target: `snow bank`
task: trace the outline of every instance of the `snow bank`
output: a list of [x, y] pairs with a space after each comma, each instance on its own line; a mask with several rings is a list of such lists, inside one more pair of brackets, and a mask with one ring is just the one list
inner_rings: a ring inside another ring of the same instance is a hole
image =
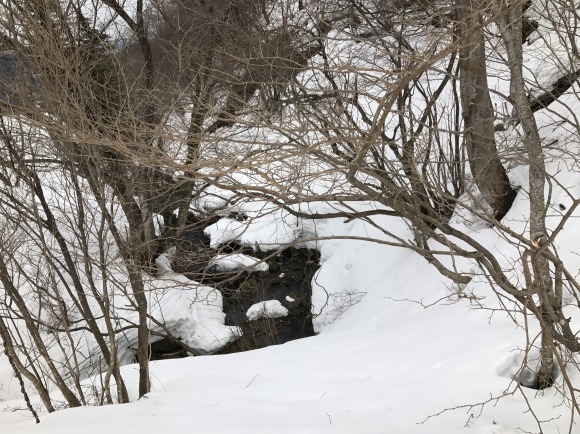
[[[152, 316], [162, 322], [171, 333], [189, 346], [203, 353], [211, 353], [216, 351], [240, 336], [241, 332], [238, 327], [225, 325], [225, 314], [223, 310], [223, 299], [220, 291], [214, 288], [200, 284], [178, 274], [166, 275], [161, 279], [149, 281], [147, 287], [151, 295], [151, 312]], [[163, 332], [162, 328], [152, 323], [151, 332]], [[136, 333], [129, 342], [136, 344]]]
[[234, 241], [240, 244], [264, 251], [275, 250], [283, 246], [294, 242], [300, 235], [300, 228], [297, 219], [288, 213], [262, 201], [252, 201], [230, 210], [234, 212], [238, 212], [248, 217], [247, 220], [238, 220], [230, 218], [223, 218], [213, 225], [206, 228], [204, 232], [211, 240], [211, 247], [216, 248], [221, 245]]
[[[496, 313], [491, 319], [487, 310], [475, 310], [467, 303], [439, 305], [426, 309], [418, 303], [397, 301], [404, 298], [429, 302], [447, 292], [447, 287], [436, 270], [412, 252], [402, 251], [380, 255], [371, 247], [350, 250], [351, 255], [341, 252], [342, 266], [351, 264], [353, 279], [360, 278], [365, 270], [354, 265], [359, 262], [370, 262], [379, 270], [375, 280], [366, 287], [367, 295], [321, 335], [259, 350], [223, 356], [199, 357], [152, 363], [152, 391], [147, 397], [129, 405], [75, 409], [44, 416], [40, 425], [15, 421], [13, 412], [1, 415], [3, 434], [77, 434], [82, 427], [83, 434], [99, 434], [106, 431], [130, 434], [150, 434], [162, 432], [190, 433], [193, 419], [197, 430], [206, 434], [292, 434], [296, 433], [337, 434], [426, 434], [509, 434], [538, 431], [526, 408], [526, 399], [533, 403], [536, 416], [544, 422], [543, 433], [568, 432], [567, 420], [553, 416], [567, 411], [556, 391], [551, 389], [539, 394], [531, 390], [482, 405], [469, 406], [500, 396], [513, 385], [513, 381], [497, 372], [512, 359], [512, 350], [522, 342], [522, 334], [508, 317]], [[132, 397], [136, 399], [138, 368], [128, 365], [123, 370]], [[456, 408], [431, 418], [446, 408]], [[330, 271], [338, 271], [336, 261]], [[579, 433], [575, 424], [570, 432]], [[493, 231], [487, 231], [488, 238], [492, 238]]]
[[[472, 272], [475, 278], [460, 291], [417, 254], [371, 242], [389, 240], [378, 228], [387, 228], [403, 239], [413, 239], [404, 221], [385, 217], [372, 218], [377, 227], [361, 221], [346, 222], [341, 219], [307, 221], [294, 218], [279, 210], [269, 210], [264, 216], [256, 213], [263, 203], [243, 205], [247, 221], [225, 218], [206, 230], [214, 247], [231, 241], [261, 249], [275, 248], [286, 242], [310, 243], [321, 251], [321, 268], [313, 280], [313, 315], [319, 336], [251, 352], [152, 363], [153, 392], [132, 405], [74, 409], [43, 417], [42, 424], [16, 422], [14, 413], [0, 414], [3, 433], [99, 434], [104, 431], [145, 434], [162, 432], [189, 433], [193, 424], [203, 434], [291, 434], [295, 433], [370, 434], [390, 433], [403, 434], [513, 434], [521, 432], [580, 433], [580, 427], [571, 419], [567, 399], [561, 395], [562, 381], [540, 393], [524, 388], [517, 390], [513, 378], [526, 373], [521, 370], [521, 348], [536, 336], [538, 326], [530, 324], [529, 336], [505, 309], [508, 298], [499, 300], [488, 282], [469, 261], [457, 261], [458, 270]], [[220, 326], [220, 295], [209, 287], [191, 286], [178, 286], [165, 290], [162, 283], [151, 284], [152, 293], [165, 293], [161, 299], [172, 306], [159, 309], [179, 329], [179, 317], [205, 315], [216, 320], [202, 340], [211, 338], [215, 325]], [[553, 178], [548, 225], [552, 230], [562, 218], [561, 206], [567, 209], [580, 196], [577, 164], [560, 159], [546, 168]], [[466, 210], [456, 212], [452, 224], [495, 253], [502, 265], [511, 270], [521, 253], [493, 228], [478, 224]], [[578, 112], [578, 99], [571, 91], [552, 107], [536, 114], [543, 136], [578, 147], [578, 132], [565, 123], [559, 123], [554, 110]], [[510, 178], [521, 189], [510, 213], [501, 221], [519, 234], [527, 233], [526, 167], [511, 167]], [[555, 241], [563, 259], [571, 269], [580, 269], [580, 257], [576, 255], [580, 226], [569, 223]], [[137, 390], [137, 369], [132, 365], [122, 369], [134, 398]], [[556, 68], [548, 66], [536, 81], [546, 84], [554, 79]], [[187, 322], [184, 330], [193, 336], [201, 325]], [[570, 366], [572, 384], [580, 384], [579, 372]], [[580, 328], [577, 311], [571, 319], [575, 331]], [[528, 70], [537, 71], [543, 64], [536, 61]], [[7, 408], [23, 406], [20, 400], [7, 404]], [[260, 302], [254, 310], [263, 312], [266, 305]], [[326, 239], [330, 237], [348, 236], [359, 239]], [[515, 130], [506, 132], [519, 141]], [[577, 148], [569, 148], [572, 156], [578, 155]], [[580, 218], [577, 211], [569, 222]], [[318, 204], [308, 205], [315, 212]]]
[[[385, 240], [385, 234], [375, 227], [361, 221], [346, 221], [342, 218], [320, 219], [312, 220], [294, 217], [288, 212], [280, 209], [274, 210], [259, 200], [238, 205], [230, 211], [242, 212], [249, 217], [244, 222], [225, 217], [205, 230], [214, 248], [232, 241], [261, 250], [268, 250], [282, 247], [284, 243], [317, 249], [321, 252], [320, 269], [312, 279], [312, 309], [314, 329], [318, 333], [328, 327], [347, 310], [358, 303], [366, 294], [368, 285], [372, 284], [379, 274], [382, 267], [381, 262], [398, 253], [396, 250], [386, 252], [383, 246], [372, 240]], [[373, 218], [378, 227], [388, 227], [393, 232], [404, 238], [412, 237], [406, 223], [398, 218], [381, 216]], [[313, 214], [322, 214], [348, 210], [340, 203], [313, 202], [299, 207], [301, 212]], [[366, 210], [379, 207], [377, 203], [361, 202], [348, 204], [350, 210]], [[352, 261], [353, 255], [367, 256], [373, 260]], [[341, 239], [341, 237], [357, 237], [361, 240]], [[269, 211], [264, 215], [259, 213], [264, 209]]]

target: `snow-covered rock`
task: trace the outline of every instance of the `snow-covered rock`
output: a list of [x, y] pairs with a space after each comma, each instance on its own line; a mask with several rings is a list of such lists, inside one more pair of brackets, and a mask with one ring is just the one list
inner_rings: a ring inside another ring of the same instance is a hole
[[262, 318], [277, 318], [284, 317], [288, 315], [288, 309], [281, 304], [278, 300], [270, 300], [257, 303], [251, 306], [246, 313], [246, 315], [250, 321], [256, 320]]
[[256, 258], [243, 254], [233, 253], [235, 254], [221, 254], [214, 257], [209, 263], [210, 267], [217, 271], [231, 271], [244, 270], [252, 272], [265, 272], [269, 270], [268, 264]]
[[[210, 286], [202, 285], [170, 270], [160, 278], [146, 281], [146, 290], [150, 297], [150, 307], [151, 315], [159, 321], [163, 323], [163, 327], [153, 323], [150, 326], [152, 332], [151, 343], [160, 339], [155, 333], [164, 333], [164, 328], [176, 338], [181, 340], [190, 347], [202, 353], [209, 354], [218, 350], [239, 337], [241, 333], [239, 327], [225, 325], [225, 314], [223, 310], [223, 299], [220, 291]], [[137, 330], [130, 330], [125, 333], [119, 354], [121, 364], [131, 363], [134, 355], [132, 348], [137, 348]], [[136, 312], [128, 314], [127, 321], [137, 322]]]

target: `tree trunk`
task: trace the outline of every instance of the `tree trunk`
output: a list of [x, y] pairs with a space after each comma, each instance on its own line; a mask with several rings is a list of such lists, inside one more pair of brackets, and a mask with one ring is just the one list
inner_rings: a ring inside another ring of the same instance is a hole
[[[14, 347], [9, 328], [5, 323], [1, 315], [0, 317], [0, 335], [6, 356], [8, 357], [10, 364], [16, 372], [24, 377], [32, 384], [45, 407], [48, 412], [54, 412], [55, 410], [52, 404], [49, 393], [47, 389], [37, 376], [34, 375], [22, 364]], [[24, 396], [27, 405], [30, 409], [30, 403], [26, 396]], [[23, 395], [26, 390], [22, 387]], [[34, 411], [35, 419], [37, 419], [36, 413]]]
[[149, 363], [149, 343], [148, 312], [148, 305], [141, 274], [138, 270], [129, 270], [130, 279], [139, 315], [138, 330], [138, 344], [137, 355], [139, 367], [139, 398], [150, 392]]
[[501, 163], [495, 142], [494, 123], [494, 113], [487, 82], [487, 78], [484, 33], [478, 0], [456, 0], [457, 16], [459, 23], [460, 58], [459, 62], [460, 74], [460, 89], [463, 115], [465, 144], [473, 177], [476, 184], [487, 203], [492, 207], [495, 217], [499, 220], [508, 212], [516, 195], [510, 184], [505, 170]]
[[510, 96], [513, 103], [524, 134], [523, 140], [528, 154], [529, 172], [530, 224], [529, 230], [531, 243], [537, 247], [538, 251], [532, 257], [532, 261], [534, 273], [534, 283], [537, 287], [540, 296], [539, 319], [542, 329], [542, 333], [540, 353], [540, 369], [538, 373], [538, 389], [552, 386], [554, 365], [553, 360], [554, 343], [553, 339], [554, 321], [553, 312], [560, 310], [561, 306], [556, 305], [561, 302], [556, 295], [553, 289], [548, 260], [542, 252], [546, 238], [545, 216], [546, 208], [544, 189], [546, 177], [545, 166], [541, 140], [531, 106], [529, 102], [522, 72], [523, 59], [521, 39], [522, 2], [506, 8], [499, 8], [494, 11], [498, 17], [498, 24], [506, 49], [510, 74]]

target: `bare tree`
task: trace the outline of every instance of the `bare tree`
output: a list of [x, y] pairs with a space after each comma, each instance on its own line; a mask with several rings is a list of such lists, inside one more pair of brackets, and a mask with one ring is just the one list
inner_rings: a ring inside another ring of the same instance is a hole
[[[104, 361], [105, 387], [103, 401], [114, 402], [108, 387], [113, 378], [120, 403], [128, 399], [118, 362], [120, 336], [128, 329], [137, 329], [140, 372], [139, 396], [149, 392], [148, 353], [151, 321], [145, 281], [157, 273], [155, 256], [178, 243], [187, 226], [191, 204], [210, 189], [227, 205], [245, 200], [264, 199], [299, 217], [363, 219], [385, 235], [371, 240], [416, 251], [461, 289], [476, 277], [486, 279], [499, 298], [527, 318], [531, 314], [542, 327], [541, 362], [536, 388], [552, 386], [557, 365], [567, 381], [564, 355], [577, 355], [580, 347], [563, 309], [565, 293], [577, 298], [580, 289], [568, 265], [558, 257], [555, 241], [580, 202], [571, 192], [572, 204], [551, 229], [546, 224], [548, 201], [543, 188], [549, 183], [544, 146], [533, 112], [551, 105], [573, 85], [578, 70], [563, 71], [565, 86], [544, 86], [539, 97], [532, 97], [523, 69], [523, 26], [529, 6], [523, 2], [423, 1], [419, 2], [359, 0], [302, 2], [284, 1], [138, 1], [133, 12], [115, 0], [106, 0], [90, 9], [75, 0], [0, 2], [5, 43], [22, 74], [5, 75], [0, 181], [1, 189], [0, 275], [5, 301], [1, 304], [0, 333], [15, 368], [38, 392], [48, 410], [53, 410], [48, 383], [56, 384], [70, 406], [86, 403], [80, 373], [86, 360], [75, 337], [78, 331], [89, 331]], [[507, 263], [473, 237], [459, 229], [453, 218], [463, 212], [496, 231], [522, 252], [517, 263]], [[516, 194], [503, 165], [529, 164], [529, 226], [526, 233], [513, 228], [508, 214]], [[511, 83], [510, 95], [496, 95], [515, 112], [510, 115], [492, 103], [487, 62], [491, 50], [503, 61]], [[414, 238], [405, 239], [374, 222], [375, 215], [398, 216], [412, 228]], [[521, 146], [514, 152], [498, 138], [494, 119], [511, 117], [505, 126], [515, 138], [521, 126]], [[126, 325], [112, 301], [120, 292], [139, 316], [135, 324]], [[303, 205], [318, 201], [336, 204], [336, 211], [313, 215]], [[127, 279], [123, 284], [110, 272], [109, 263], [120, 262]], [[57, 367], [50, 351], [58, 346], [68, 357]], [[28, 287], [33, 304], [18, 292], [19, 278]], [[370, 202], [374, 208], [358, 212], [355, 203]], [[476, 264], [478, 272], [458, 265], [464, 259]], [[71, 213], [57, 206], [59, 202], [76, 205]], [[575, 42], [569, 27], [560, 36]], [[159, 217], [165, 225], [161, 233], [154, 227]], [[58, 174], [58, 182], [50, 183], [50, 174]], [[500, 34], [488, 31], [496, 24]]]
[[[245, 169], [252, 173], [254, 184], [249, 187], [234, 176], [223, 176], [210, 181], [224, 189], [234, 190], [240, 198], [269, 200], [297, 217], [315, 219], [338, 217], [366, 220], [391, 241], [373, 240], [410, 249], [421, 255], [461, 289], [477, 275], [458, 266], [461, 257], [472, 261], [500, 298], [516, 305], [519, 320], [528, 325], [530, 314], [541, 328], [540, 363], [534, 387], [541, 389], [553, 386], [557, 370], [563, 375], [564, 388], [573, 396], [573, 388], [566, 373], [566, 360], [576, 360], [578, 348], [575, 332], [564, 312], [565, 296], [576, 298], [578, 287], [571, 264], [560, 259], [555, 241], [577, 208], [578, 199], [573, 192], [560, 185], [572, 203], [549, 229], [545, 221], [550, 199], [543, 190], [558, 183], [546, 170], [546, 147], [534, 116], [540, 100], [552, 105], [564, 93], [572, 100], [576, 69], [572, 61], [553, 82], [540, 83], [541, 88], [532, 93], [532, 83], [526, 81], [522, 58], [525, 48], [522, 44], [530, 34], [521, 28], [531, 7], [526, 3], [426, 2], [419, 5], [405, 2], [381, 3], [369, 1], [325, 3], [332, 29], [319, 39], [320, 53], [308, 64], [308, 72], [298, 76], [290, 86], [277, 88], [277, 113], [253, 112], [238, 121], [271, 132], [271, 137], [245, 154]], [[468, 212], [484, 226], [498, 232], [522, 253], [516, 263], [507, 263], [471, 236], [459, 230], [450, 216]], [[491, 52], [501, 62], [511, 83], [509, 96], [494, 91], [501, 104], [492, 105], [486, 65]], [[530, 196], [529, 223], [525, 230], [515, 229], [509, 218], [505, 221], [517, 191]], [[399, 216], [413, 228], [415, 240], [402, 239], [374, 221], [376, 215]], [[529, 185], [511, 186], [504, 165], [529, 165]], [[556, 20], [550, 16], [552, 29], [574, 50], [569, 18]], [[520, 144], [515, 151], [497, 135], [494, 119], [505, 119], [512, 138]], [[336, 211], [311, 214], [305, 205], [318, 201], [336, 203]], [[550, 111], [577, 134], [577, 120], [568, 106], [569, 117]], [[364, 201], [375, 204], [373, 209], [358, 212], [353, 204]], [[275, 166], [261, 147], [275, 154], [281, 163]], [[560, 10], [558, 5], [539, 5], [535, 7], [548, 11]], [[568, 401], [575, 411], [579, 410], [574, 397]], [[463, 168], [467, 165], [471, 168], [470, 180]], [[483, 197], [477, 197], [472, 181]], [[511, 114], [501, 107], [514, 107]]]
[[[458, 38], [461, 42], [459, 66], [460, 76], [461, 99], [463, 114], [464, 139], [472, 174], [476, 184], [486, 201], [491, 207], [497, 219], [500, 220], [510, 209], [516, 194], [510, 183], [505, 170], [501, 162], [495, 141], [494, 118], [494, 112], [487, 83], [488, 77], [486, 65], [487, 61], [483, 21], [485, 17], [484, 3], [473, 2], [469, 0], [456, 0], [456, 6], [458, 25]], [[521, 47], [521, 39], [517, 42]]]
[[[2, 240], [3, 261], [0, 266], [7, 319], [20, 318], [2, 326], [2, 337], [17, 369], [37, 390], [49, 412], [55, 408], [50, 398], [50, 383], [57, 386], [71, 407], [88, 402], [81, 384], [89, 363], [104, 364], [103, 401], [114, 402], [109, 386], [114, 378], [117, 402], [127, 402], [128, 396], [119, 368], [119, 344], [126, 329], [137, 329], [137, 359], [139, 363], [139, 397], [149, 392], [149, 357], [150, 323], [164, 327], [150, 316], [146, 280], [157, 273], [155, 258], [164, 250], [177, 244], [187, 224], [192, 200], [209, 185], [198, 174], [207, 167], [227, 173], [237, 166], [235, 151], [226, 159], [214, 154], [213, 135], [236, 124], [238, 117], [265, 86], [289, 81], [319, 49], [318, 45], [302, 41], [300, 31], [289, 28], [282, 21], [270, 26], [268, 13], [263, 2], [209, 1], [138, 2], [132, 11], [116, 0], [97, 2], [89, 7], [78, 0], [54, 1], [7, 1], [0, 4], [8, 67], [21, 72], [3, 75], [2, 126], [2, 214], [8, 229]], [[120, 293], [139, 316], [136, 324], [127, 325], [113, 302]], [[41, 260], [37, 265], [21, 248], [11, 252], [7, 243], [15, 233], [24, 238]], [[77, 333], [89, 332], [100, 353], [97, 363], [79, 347]], [[27, 303], [16, 288], [22, 278], [35, 301]], [[121, 282], [109, 268], [120, 260], [128, 282]], [[64, 366], [56, 366], [50, 351], [60, 349]], [[154, 227], [161, 216], [164, 228], [161, 234]], [[29, 336], [19, 334], [23, 326]]]

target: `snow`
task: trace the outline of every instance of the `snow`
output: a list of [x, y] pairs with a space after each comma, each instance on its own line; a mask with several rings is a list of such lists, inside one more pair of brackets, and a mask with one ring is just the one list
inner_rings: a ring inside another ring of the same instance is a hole
[[[77, 408], [42, 416], [41, 425], [35, 426], [21, 399], [1, 401], [0, 425], [2, 433], [63, 434], [111, 432], [145, 434], [161, 432], [219, 434], [367, 433], [422, 434], [511, 434], [541, 431], [535, 420], [542, 421], [542, 433], [580, 433], [580, 428], [570, 417], [569, 401], [562, 394], [562, 376], [553, 387], [541, 392], [519, 387], [515, 378], [525, 383], [529, 372], [521, 369], [526, 344], [537, 339], [538, 327], [533, 321], [525, 331], [522, 317], [514, 321], [511, 301], [499, 298], [473, 263], [461, 259], [452, 265], [475, 276], [469, 284], [459, 287], [444, 279], [429, 263], [411, 251], [384, 245], [390, 238], [377, 228], [385, 228], [405, 240], [413, 237], [406, 223], [393, 217], [374, 217], [371, 224], [360, 220], [328, 219], [307, 221], [258, 201], [250, 201], [231, 208], [249, 217], [243, 221], [226, 217], [206, 229], [214, 249], [231, 241], [260, 250], [271, 250], [287, 243], [319, 248], [322, 261], [312, 283], [314, 325], [318, 336], [250, 352], [152, 362], [152, 393], [137, 401], [137, 366], [122, 367], [133, 404]], [[216, 289], [193, 282], [171, 271], [169, 253], [157, 259], [163, 274], [147, 283], [155, 311], [186, 342], [210, 352], [240, 335], [236, 327], [225, 326], [221, 294]], [[557, 140], [561, 150], [545, 149], [552, 182], [547, 224], [552, 231], [563, 218], [559, 205], [569, 208], [580, 196], [580, 174], [572, 157], [578, 154], [578, 133], [571, 123], [562, 122], [562, 116], [580, 109], [573, 89], [550, 109], [536, 114], [544, 140]], [[464, 207], [457, 210], [450, 222], [494, 253], [507, 270], [521, 257], [520, 247]], [[554, 44], [543, 28], [526, 57], [527, 71], [537, 84], [549, 84], [564, 68], [558, 59], [544, 66], [544, 44]], [[527, 166], [515, 164], [508, 175], [521, 190], [509, 214], [501, 221], [517, 234], [527, 233]], [[580, 269], [577, 244], [580, 238], [579, 213], [575, 212], [555, 241], [561, 258], [572, 271]], [[265, 272], [267, 265], [247, 255], [217, 255], [211, 263], [226, 270], [251, 268]], [[275, 299], [253, 305], [247, 312], [248, 319], [285, 314], [286, 308]], [[0, 387], [17, 388], [4, 358], [0, 364]], [[340, 206], [329, 203], [312, 203], [307, 206], [309, 213], [323, 212]], [[574, 386], [580, 383], [580, 373], [571, 366], [568, 373]], [[572, 305], [571, 320], [575, 330], [580, 329], [580, 317]], [[510, 128], [502, 137], [517, 142], [517, 128]], [[205, 208], [226, 207], [227, 201], [214, 199]], [[367, 210], [377, 204], [362, 203], [350, 205]], [[537, 360], [533, 349], [528, 356], [532, 368]], [[94, 377], [90, 380], [97, 388], [100, 377]], [[511, 275], [517, 280], [519, 271], [513, 270]], [[127, 336], [129, 346], [135, 337]]]
[[275, 250], [296, 240], [299, 234], [299, 229], [296, 218], [283, 211], [264, 202], [256, 201], [247, 203], [240, 211], [249, 216], [248, 220], [242, 221], [229, 218], [224, 218], [204, 230], [205, 234], [211, 238], [211, 246], [215, 248], [220, 245], [232, 241], [236, 241], [243, 245], [264, 250]]
[[250, 321], [257, 320], [261, 318], [277, 318], [284, 317], [288, 315], [288, 309], [281, 304], [278, 300], [269, 300], [258, 303], [253, 305], [247, 310], [246, 315]]
[[269, 270], [268, 264], [256, 258], [243, 254], [239, 254], [221, 254], [216, 256], [209, 262], [209, 266], [212, 267], [217, 271], [232, 271], [241, 270], [253, 272], [265, 272]]
[[[39, 426], [26, 421], [26, 412], [19, 412], [20, 423], [12, 412], [3, 426], [3, 433], [74, 434], [82, 427], [83, 434], [98, 434], [104, 431], [128, 433], [189, 432], [194, 420], [196, 429], [204, 434], [245, 433], [344, 433], [451, 434], [469, 432], [480, 434], [505, 433], [516, 434], [518, 427], [529, 430], [534, 428], [527, 413], [523, 396], [516, 394], [483, 406], [475, 405], [501, 395], [515, 384], [499, 373], [512, 363], [523, 335], [504, 314], [491, 317], [486, 310], [475, 310], [466, 302], [438, 305], [426, 309], [416, 303], [394, 300], [400, 298], [432, 300], [449, 290], [435, 270], [411, 252], [401, 251], [372, 256], [376, 251], [367, 244], [359, 246], [356, 257], [385, 266], [380, 273], [384, 280], [376, 280], [362, 300], [319, 336], [251, 352], [156, 362], [152, 363], [153, 393], [130, 405], [75, 409], [44, 416]], [[527, 391], [525, 397], [533, 402], [539, 418], [549, 420], [562, 399], [554, 389], [543, 394]], [[135, 397], [138, 373], [136, 366], [126, 366], [122, 371]], [[557, 426], [565, 425], [564, 421], [553, 420], [544, 426], [544, 432], [557, 432]], [[445, 408], [459, 407], [430, 419]], [[473, 408], [459, 406], [473, 404]]]
[[287, 301], [291, 303], [296, 301], [295, 300], [295, 299], [289, 296], [286, 296], [285, 299]]
[[[487, 282], [475, 280], [462, 290], [483, 297], [476, 305], [457, 297], [454, 287], [421, 258], [412, 252], [362, 240], [333, 239], [319, 241], [322, 257], [320, 270], [314, 280], [318, 310], [326, 297], [326, 304], [342, 312], [340, 316], [319, 314], [321, 332], [318, 336], [250, 352], [172, 360], [152, 363], [152, 392], [142, 399], [129, 405], [73, 409], [42, 416], [42, 424], [35, 426], [25, 411], [0, 413], [3, 433], [76, 434], [81, 426], [83, 433], [121, 432], [125, 433], [190, 432], [193, 420], [197, 430], [205, 434], [336, 433], [450, 434], [472, 432], [477, 434], [538, 432], [527, 408], [527, 399], [546, 433], [567, 432], [568, 411], [556, 386], [541, 393], [525, 389], [517, 390], [513, 377], [519, 375], [526, 335], [506, 313], [490, 310], [498, 306]], [[315, 222], [319, 234], [380, 237], [369, 224], [332, 219]], [[465, 225], [464, 231], [478, 235], [483, 243], [511, 254], [493, 228], [468, 229]], [[134, 364], [122, 368], [132, 397], [136, 399], [138, 371]], [[393, 219], [381, 217], [378, 221], [403, 235], [409, 228]], [[527, 203], [522, 194], [511, 213], [512, 225], [522, 225], [518, 214]], [[580, 228], [571, 224], [566, 235], [571, 244], [580, 237]], [[5, 402], [6, 408], [22, 407], [21, 401]], [[578, 372], [570, 370], [572, 381], [579, 381]], [[179, 299], [168, 300], [170, 306], [180, 306]], [[270, 227], [268, 235], [275, 239], [279, 236]], [[571, 433], [580, 432], [576, 425], [572, 425]], [[262, 311], [265, 305], [261, 302], [255, 310]], [[443, 297], [446, 302], [432, 304]], [[180, 282], [179, 274], [171, 277]], [[349, 306], [341, 309], [341, 301]]]
[[[224, 325], [225, 321], [225, 315], [223, 311], [223, 302], [221, 293], [215, 288], [203, 285], [189, 279], [182, 275], [175, 274], [169, 275], [165, 274], [162, 279], [153, 280], [147, 289], [151, 296], [150, 300], [152, 317], [163, 319], [165, 326], [176, 338], [180, 339], [189, 346], [203, 353], [211, 353], [218, 350], [239, 337], [241, 332], [238, 327]], [[127, 347], [136, 348], [137, 339], [136, 332], [127, 333]], [[150, 325], [151, 333], [162, 332], [161, 326]]]

